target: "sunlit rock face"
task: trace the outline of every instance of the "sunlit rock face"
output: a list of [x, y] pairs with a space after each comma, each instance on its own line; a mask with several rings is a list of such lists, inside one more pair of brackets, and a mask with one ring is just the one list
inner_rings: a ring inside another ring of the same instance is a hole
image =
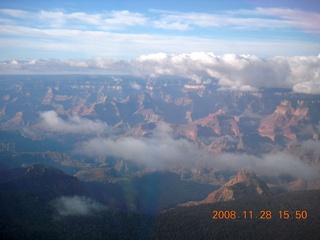
[[[297, 101], [297, 106], [294, 108], [290, 102], [286, 100], [280, 102], [280, 104], [276, 109], [274, 113], [263, 118], [258, 129], [261, 136], [269, 137], [272, 141], [276, 141], [275, 140], [276, 135], [281, 135], [286, 137], [291, 140], [297, 140], [297, 136], [296, 134], [300, 130], [299, 127], [301, 128], [301, 124], [309, 122], [310, 118], [308, 118], [308, 114], [309, 110], [308, 105], [305, 101]], [[298, 128], [295, 132], [293, 128]]]
[[255, 173], [250, 173], [245, 170], [240, 170], [235, 177], [234, 177], [229, 181], [225, 183], [222, 187], [214, 191], [207, 196], [204, 200], [196, 202], [188, 202], [179, 206], [187, 206], [203, 204], [210, 203], [214, 203], [222, 201], [229, 201], [237, 199], [241, 197], [250, 196], [271, 196], [272, 194], [265, 182], [258, 178]]

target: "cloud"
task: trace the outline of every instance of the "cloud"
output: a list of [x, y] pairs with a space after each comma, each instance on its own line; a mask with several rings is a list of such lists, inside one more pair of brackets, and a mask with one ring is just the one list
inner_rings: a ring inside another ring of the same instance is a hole
[[[320, 47], [313, 35], [319, 35], [317, 24], [320, 15], [316, 13], [277, 8], [258, 8], [251, 10], [216, 11], [212, 13], [194, 12], [174, 12], [159, 10], [152, 10], [146, 13], [140, 12], [132, 12], [127, 10], [111, 11], [100, 11], [95, 13], [81, 12], [52, 11], [44, 10], [34, 12], [15, 9], [0, 9], [0, 43], [3, 54], [1, 55], [3, 59], [13, 59], [16, 55], [20, 59], [27, 59], [31, 56], [39, 58], [50, 58], [76, 56], [90, 57], [101, 56], [108, 56], [125, 58], [138, 56], [142, 54], [157, 52], [176, 53], [202, 51], [214, 51], [219, 54], [230, 52], [240, 54], [256, 54], [264, 56], [318, 54]], [[288, 35], [288, 31], [295, 31], [294, 36]], [[169, 30], [180, 30], [179, 35]], [[296, 35], [303, 36], [296, 39]], [[62, 51], [63, 55], [56, 53]], [[301, 28], [304, 32], [299, 31]]]
[[175, 54], [169, 54], [161, 53], [142, 55], [136, 59], [126, 60], [105, 59], [100, 57], [88, 60], [43, 60], [21, 61], [6, 61], [0, 62], [0, 71], [8, 72], [12, 71], [31, 72], [47, 71], [58, 72], [88, 72], [92, 71], [108, 73], [129, 74], [144, 76], [154, 76], [163, 75], [182, 76], [193, 80], [198, 83], [205, 81], [209, 78], [215, 79], [220, 89], [247, 91], [256, 90], [260, 88], [288, 88], [295, 92], [316, 94], [320, 94], [320, 55], [316, 56], [306, 56], [286, 57], [280, 56], [268, 59], [258, 57], [254, 55], [244, 55], [230, 54], [216, 55], [211, 52], [191, 52], [193, 53]]
[[[118, 30], [122, 28], [138, 25], [145, 25], [148, 19], [141, 13], [131, 12], [127, 10], [115, 11], [111, 11], [107, 12], [90, 14], [83, 12], [74, 12], [68, 13], [60, 11], [48, 11], [42, 10], [38, 12], [30, 12], [14, 9], [0, 9], [0, 14], [10, 17], [17, 20], [21, 19], [26, 20], [24, 24], [28, 24], [37, 25], [36, 23], [41, 22], [41, 27], [45, 26], [49, 28], [60, 28], [71, 27], [71, 25], [73, 29], [88, 29], [93, 26], [105, 30], [116, 29]], [[23, 24], [18, 22], [16, 23]]]
[[[230, 52], [240, 54], [255, 54], [263, 56], [268, 56], [285, 55], [290, 56], [295, 55], [316, 54], [320, 52], [320, 48], [319, 44], [311, 41], [307, 42], [296, 39], [286, 39], [288, 40], [266, 38], [262, 39], [230, 39], [212, 38], [208, 36], [183, 36], [159, 34], [143, 33], [136, 33], [114, 32], [101, 30], [69, 28], [39, 28], [27, 26], [13, 25], [0, 25], [0, 34], [9, 38], [0, 38], [1, 45], [5, 50], [9, 48], [15, 53], [20, 48], [19, 59], [23, 59], [20, 53], [29, 52], [25, 59], [39, 55], [41, 56], [36, 58], [57, 58], [56, 51], [63, 51], [63, 57], [74, 58], [79, 56], [86, 57], [107, 56], [124, 58], [135, 57], [140, 55], [158, 52], [162, 52], [178, 54], [185, 52], [210, 51], [214, 51], [219, 54], [229, 53]], [[40, 55], [45, 49], [46, 55]], [[15, 55], [10, 55], [10, 59]], [[81, 54], [78, 52], [81, 48]]]
[[169, 166], [189, 163], [196, 160], [199, 153], [191, 143], [184, 139], [175, 139], [171, 136], [172, 130], [168, 124], [164, 123], [160, 123], [152, 134], [152, 137], [144, 138], [125, 137], [117, 139], [107, 138], [95, 138], [83, 143], [81, 147], [81, 152], [91, 156], [113, 156], [145, 165], [148, 167], [160, 169], [165, 169]]
[[292, 9], [276, 8], [258, 8], [254, 11], [258, 14], [263, 14], [268, 15], [275, 16], [282, 19], [285, 19], [287, 24], [291, 26], [299, 28], [307, 32], [310, 32], [319, 35], [320, 33], [319, 25], [317, 24], [320, 20], [320, 14], [315, 12], [307, 12], [299, 10]]
[[130, 82], [130, 86], [134, 89], [137, 90], [141, 90], [142, 86], [141, 88], [141, 85], [140, 85], [135, 82], [131, 83]]
[[142, 56], [131, 62], [135, 70], [141, 73], [147, 74], [160, 75], [164, 74], [169, 75], [179, 75], [192, 79], [199, 83], [204, 79], [211, 77], [217, 79], [217, 82], [221, 89], [227, 89], [244, 91], [255, 90], [261, 88], [291, 88], [294, 92], [311, 93], [320, 93], [320, 56], [296, 57], [275, 57], [271, 59], [266, 59], [260, 58], [254, 55], [246, 55], [226, 54], [219, 56], [209, 52], [196, 52], [188, 54], [168, 55], [162, 53]]
[[271, 59], [266, 59], [260, 58], [254, 55], [246, 55], [226, 54], [219, 56], [209, 52], [196, 52], [188, 54], [167, 54], [163, 53], [143, 55], [136, 59], [128, 60], [119, 60], [99, 58], [88, 60], [75, 60], [63, 61], [59, 60], [7, 61], [0, 62], [0, 69], [7, 71], [11, 70], [28, 71], [38, 71], [51, 69], [53, 71], [69, 71], [102, 70], [108, 71], [112, 73], [116, 72], [124, 74], [134, 74], [142, 76], [149, 75], [178, 75], [192, 79], [199, 83], [205, 80], [209, 77], [216, 79], [219, 86], [223, 89], [241, 90], [245, 91], [271, 87], [286, 88], [291, 88], [294, 92], [307, 93], [320, 93], [320, 56], [290, 57], [275, 57]]
[[244, 168], [251, 171], [255, 171], [259, 174], [274, 175], [287, 174], [305, 179], [311, 179], [319, 177], [319, 172], [310, 165], [303, 164], [299, 159], [289, 155], [280, 153], [274, 154], [267, 154], [260, 157], [246, 154], [227, 154], [213, 155], [198, 148], [190, 142], [184, 139], [175, 139], [172, 135], [172, 130], [168, 124], [160, 123], [150, 137], [144, 138], [124, 137], [116, 139], [108, 138], [95, 138], [83, 143], [81, 147], [81, 152], [89, 156], [111, 156], [140, 164], [150, 168], [154, 168], [160, 170], [178, 167], [195, 167], [208, 166], [224, 170], [228, 170], [237, 171]]
[[249, 30], [268, 29], [286, 29], [294, 27], [309, 33], [312, 33], [316, 35], [320, 35], [319, 25], [317, 24], [320, 20], [320, 14], [315, 12], [310, 12], [293, 9], [281, 8], [258, 8], [251, 10], [218, 11], [210, 14], [208, 13], [182, 12], [177, 12], [158, 10], [151, 10], [152, 12], [160, 14], [160, 18], [153, 23], [156, 28], [161, 28], [171, 30], [187, 31], [197, 27], [204, 28], [220, 28], [245, 29]]
[[64, 196], [57, 199], [52, 202], [53, 207], [57, 210], [59, 215], [64, 217], [69, 216], [82, 216], [91, 215], [107, 209], [106, 207], [98, 202], [97, 202], [92, 199], [82, 196]]
[[[226, 11], [212, 13], [180, 12], [167, 11], [159, 10], [150, 10], [154, 13], [159, 13], [161, 17], [159, 20], [154, 21], [154, 26], [157, 28], [161, 28], [171, 30], [178, 30], [183, 31], [190, 30], [196, 27], [207, 28], [216, 28], [227, 27], [239, 29], [264, 29], [287, 28], [290, 24], [289, 20], [279, 19], [274, 19], [265, 16], [266, 11], [262, 8], [258, 10], [234, 11], [224, 12]], [[305, 16], [309, 16], [308, 13], [304, 12]], [[270, 15], [274, 13], [269, 12]], [[252, 16], [254, 13], [254, 17]]]
[[286, 28], [294, 26], [307, 31], [311, 31], [319, 34], [319, 30], [317, 23], [320, 18], [320, 14], [314, 12], [310, 12], [292, 9], [278, 8], [258, 8], [251, 10], [216, 11], [212, 13], [196, 12], [188, 12], [168, 11], [153, 9], [149, 10], [152, 14], [153, 18], [146, 17], [145, 14], [138, 12], [131, 12], [127, 10], [101, 12], [99, 13], [51, 11], [42, 10], [38, 12], [32, 12], [16, 9], [0, 9], [0, 14], [18, 21], [20, 18], [26, 22], [19, 24], [31, 24], [36, 25], [37, 22], [41, 21], [41, 26], [54, 27], [71, 27], [81, 29], [87, 29], [94, 26], [101, 29], [108, 30], [118, 30], [122, 28], [148, 24], [157, 28], [185, 31], [190, 30], [194, 27], [208, 28], [229, 27], [241, 29], [271, 29]]
[[144, 25], [146, 24], [148, 19], [142, 14], [140, 13], [132, 13], [126, 10], [122, 10], [124, 11], [113, 11], [111, 14], [112, 18], [106, 19], [104, 21], [105, 26], [101, 26], [105, 29], [109, 29], [111, 27], [113, 28], [121, 26], [127, 26]]
[[318, 141], [310, 140], [306, 140], [308, 141], [303, 141], [301, 144], [302, 149], [309, 151], [311, 151], [317, 154], [320, 154], [320, 142]]
[[292, 156], [288, 154], [280, 153], [273, 154], [266, 154], [260, 157], [252, 155], [244, 154], [224, 154], [218, 155], [214, 161], [216, 166], [221, 169], [238, 170], [244, 168], [250, 171], [255, 171], [257, 174], [273, 176], [277, 176], [283, 174], [289, 175], [307, 180], [312, 179], [319, 179], [319, 172], [312, 165], [308, 165], [302, 162], [296, 157]]
[[82, 134], [101, 134], [108, 131], [108, 125], [98, 120], [94, 121], [76, 116], [72, 116], [68, 118], [68, 122], [59, 117], [55, 111], [47, 111], [39, 114], [41, 119], [41, 123], [40, 124], [43, 129], [49, 132], [67, 133]]
[[16, 18], [30, 18], [32, 16], [29, 12], [21, 10], [15, 9], [0, 9], [0, 14], [2, 14]]

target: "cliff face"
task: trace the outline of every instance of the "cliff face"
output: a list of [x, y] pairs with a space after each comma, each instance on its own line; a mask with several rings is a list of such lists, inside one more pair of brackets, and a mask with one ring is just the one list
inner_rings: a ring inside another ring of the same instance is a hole
[[241, 138], [242, 135], [238, 124], [237, 117], [231, 115], [222, 110], [220, 110], [215, 113], [210, 114], [204, 118], [198, 119], [189, 123], [184, 125], [180, 125], [176, 127], [177, 132], [182, 136], [194, 141], [200, 140], [205, 142], [206, 147], [203, 148], [207, 150], [216, 153], [220, 153], [226, 150], [239, 149], [243, 147], [241, 144], [242, 139]]
[[225, 113], [223, 110], [219, 110], [219, 111], [213, 114], [209, 114], [206, 118], [199, 119], [191, 123], [191, 125], [206, 127], [210, 128], [215, 134], [219, 136], [224, 135], [228, 135], [239, 136], [239, 128], [236, 121], [234, 117], [230, 115]]
[[267, 186], [265, 182], [258, 178], [255, 173], [250, 173], [245, 170], [240, 170], [235, 177], [226, 183], [220, 188], [218, 190], [214, 191], [207, 196], [204, 200], [197, 202], [188, 202], [179, 206], [187, 206], [218, 202], [223, 201], [227, 201], [234, 200], [241, 197], [248, 196], [271, 196], [272, 194]]
[[266, 196], [270, 196], [271, 192], [265, 183], [257, 177], [254, 173], [250, 173], [244, 170], [238, 172], [237, 176], [229, 181], [219, 189], [209, 194], [207, 198], [202, 201], [204, 203], [212, 203], [220, 201], [226, 201], [233, 200], [240, 197], [247, 196], [261, 195]]
[[20, 111], [15, 114], [14, 117], [7, 121], [1, 125], [0, 124], [0, 129], [5, 130], [12, 130], [17, 129], [23, 126], [24, 126], [23, 114], [24, 113]]
[[289, 101], [285, 100], [276, 108], [275, 112], [267, 116], [262, 119], [259, 126], [258, 131], [261, 136], [270, 138], [274, 142], [277, 135], [281, 135], [286, 137], [293, 141], [297, 140], [296, 131], [291, 130], [294, 128], [299, 128], [299, 124], [303, 121], [308, 121], [308, 112], [309, 110], [306, 104], [302, 101], [298, 101], [298, 104], [296, 108], [292, 107], [292, 105]]

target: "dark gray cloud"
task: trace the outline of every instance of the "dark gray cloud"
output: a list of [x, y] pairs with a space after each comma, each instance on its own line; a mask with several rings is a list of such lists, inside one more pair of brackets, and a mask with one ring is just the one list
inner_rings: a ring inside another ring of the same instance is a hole
[[90, 215], [107, 209], [105, 206], [94, 200], [83, 196], [64, 196], [57, 199], [52, 202], [53, 207], [55, 208], [60, 216], [81, 216]]

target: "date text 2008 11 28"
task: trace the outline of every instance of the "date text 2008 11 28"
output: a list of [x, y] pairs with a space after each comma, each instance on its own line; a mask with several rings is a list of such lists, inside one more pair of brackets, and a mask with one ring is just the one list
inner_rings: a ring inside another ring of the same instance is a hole
[[224, 219], [228, 220], [243, 219], [255, 219], [270, 220], [274, 218], [274, 217], [278, 217], [280, 219], [294, 219], [303, 220], [307, 219], [309, 213], [305, 210], [297, 210], [293, 211], [285, 210], [281, 210], [275, 213], [274, 213], [270, 210], [261, 210], [258, 212], [254, 212], [251, 210], [245, 210], [241, 212], [240, 213], [234, 210], [213, 210], [213, 214], [212, 219], [216, 220], [220, 220]]

